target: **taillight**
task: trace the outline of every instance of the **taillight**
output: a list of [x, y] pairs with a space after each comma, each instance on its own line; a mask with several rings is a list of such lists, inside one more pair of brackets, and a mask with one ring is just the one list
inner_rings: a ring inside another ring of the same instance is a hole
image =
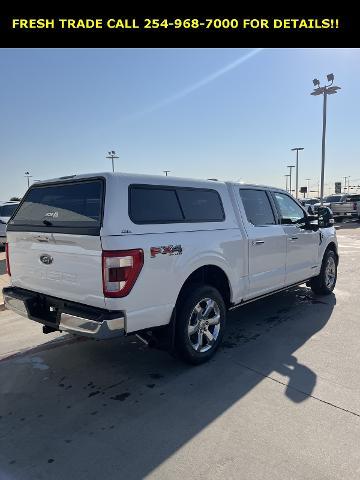
[[144, 255], [142, 249], [133, 249], [135, 250], [117, 251], [103, 251], [102, 254], [103, 280], [103, 292], [105, 297], [123, 297], [129, 294], [136, 281], [144, 263]]
[[5, 247], [6, 257], [6, 272], [10, 277], [11, 275], [10, 265], [9, 258], [9, 245], [6, 241]]

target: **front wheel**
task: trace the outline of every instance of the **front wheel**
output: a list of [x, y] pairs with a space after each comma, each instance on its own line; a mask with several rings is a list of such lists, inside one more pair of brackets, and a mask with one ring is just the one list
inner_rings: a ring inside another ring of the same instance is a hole
[[218, 290], [211, 286], [206, 285], [202, 286], [199, 285], [185, 291], [182, 296], [179, 305], [176, 321], [176, 326], [175, 347], [180, 357], [187, 362], [193, 364], [200, 364], [207, 361], [214, 355], [222, 340], [226, 321], [226, 308], [222, 297]]
[[331, 250], [327, 250], [324, 255], [320, 273], [317, 277], [313, 277], [310, 281], [310, 286], [314, 293], [324, 295], [330, 294], [334, 289], [336, 284], [337, 276], [337, 258], [335, 253]]

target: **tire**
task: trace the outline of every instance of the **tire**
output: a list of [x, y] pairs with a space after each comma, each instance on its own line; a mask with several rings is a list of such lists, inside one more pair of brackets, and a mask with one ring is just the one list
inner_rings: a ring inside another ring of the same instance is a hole
[[344, 219], [342, 218], [338, 218], [334, 217], [335, 224], [336, 223], [342, 223]]
[[[191, 364], [196, 365], [206, 362], [214, 355], [222, 340], [226, 322], [226, 309], [224, 301], [218, 290], [211, 286], [207, 285], [195, 285], [185, 291], [182, 295], [179, 304], [176, 318], [175, 337], [175, 349], [180, 358], [186, 362]], [[205, 309], [209, 309], [207, 314]]]
[[331, 250], [327, 250], [324, 255], [321, 268], [320, 273], [317, 277], [313, 277], [310, 281], [310, 286], [312, 290], [315, 294], [326, 295], [331, 294], [335, 287], [337, 278], [337, 258], [335, 253]]

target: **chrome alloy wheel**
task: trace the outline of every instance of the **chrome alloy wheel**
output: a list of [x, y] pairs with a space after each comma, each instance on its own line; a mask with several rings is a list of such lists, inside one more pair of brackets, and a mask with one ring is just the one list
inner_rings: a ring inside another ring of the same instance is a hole
[[328, 289], [330, 289], [334, 286], [336, 279], [336, 264], [334, 258], [331, 256], [329, 256], [326, 266], [325, 271], [325, 284]]
[[189, 317], [188, 328], [188, 335], [192, 348], [196, 351], [202, 353], [207, 351], [212, 348], [215, 343], [220, 331], [220, 309], [218, 304], [212, 298], [204, 298], [197, 303]]

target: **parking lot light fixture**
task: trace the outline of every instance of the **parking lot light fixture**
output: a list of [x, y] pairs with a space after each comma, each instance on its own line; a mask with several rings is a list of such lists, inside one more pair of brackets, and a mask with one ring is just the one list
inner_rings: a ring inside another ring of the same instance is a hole
[[296, 177], [296, 182], [295, 197], [298, 198], [298, 152], [305, 149], [302, 147], [294, 147], [296, 148], [292, 148], [291, 151], [296, 151], [296, 173], [295, 171]]
[[112, 169], [113, 173], [115, 171], [114, 168], [114, 159], [118, 159], [120, 157], [118, 156], [117, 156], [115, 151], [109, 151], [108, 154], [108, 156], [106, 156], [107, 159], [111, 159], [112, 161]]
[[325, 149], [326, 127], [327, 101], [327, 96], [336, 93], [342, 87], [335, 86], [333, 85], [334, 79], [334, 73], [327, 74], [327, 81], [331, 83], [322, 87], [320, 86], [320, 82], [317, 78], [313, 80], [314, 90], [310, 94], [314, 96], [323, 95], [323, 120], [322, 143], [322, 153], [321, 170], [320, 193], [320, 197], [321, 205], [323, 204], [324, 190], [324, 180], [325, 158]]
[[30, 184], [30, 178], [33, 176], [31, 175], [30, 174], [27, 170], [27, 172], [25, 172], [25, 176], [27, 179], [27, 188], [29, 188]]

